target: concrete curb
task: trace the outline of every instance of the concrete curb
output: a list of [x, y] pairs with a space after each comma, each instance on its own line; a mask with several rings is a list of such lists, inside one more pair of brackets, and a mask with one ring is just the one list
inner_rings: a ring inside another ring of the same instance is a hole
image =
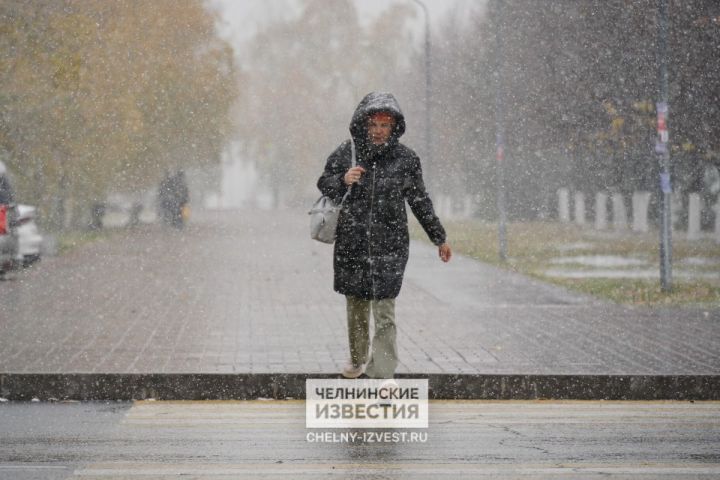
[[[0, 397], [15, 401], [26, 401], [35, 398], [42, 400], [138, 400], [152, 398], [160, 400], [245, 400], [261, 398], [284, 399], [288, 398], [305, 399], [305, 380], [309, 378], [339, 378], [334, 374], [95, 374], [70, 373], [52, 374], [0, 373]], [[720, 375], [483, 375], [461, 374], [401, 374], [397, 378], [428, 378], [431, 399], [529, 400], [535, 399], [574, 400], [720, 400]]]

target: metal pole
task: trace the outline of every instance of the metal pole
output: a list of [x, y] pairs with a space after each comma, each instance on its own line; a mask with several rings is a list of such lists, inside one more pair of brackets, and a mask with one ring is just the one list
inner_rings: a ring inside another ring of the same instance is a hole
[[498, 226], [499, 257], [502, 261], [506, 261], [507, 257], [506, 218], [507, 217], [506, 208], [505, 175], [505, 134], [503, 98], [504, 94], [503, 75], [502, 75], [504, 60], [503, 43], [500, 28], [500, 21], [502, 17], [502, 0], [497, 0], [497, 16], [495, 28], [496, 52], [496, 61], [495, 82], [496, 104], [495, 118], [496, 122], [496, 167], [497, 189]]
[[431, 115], [431, 37], [429, 15], [426, 5], [421, 0], [412, 0], [422, 8], [425, 18], [425, 75], [426, 79], [425, 92], [425, 139], [426, 155], [427, 161], [426, 165], [434, 165], [434, 160], [432, 156]]
[[661, 291], [668, 292], [672, 290], [672, 267], [671, 216], [671, 196], [672, 190], [670, 174], [670, 161], [669, 138], [667, 122], [669, 113], [668, 94], [667, 50], [668, 8], [668, 0], [659, 0], [658, 19], [658, 47], [657, 51], [658, 73], [658, 91], [659, 99], [656, 106], [657, 114], [657, 123], [658, 137], [656, 145], [656, 151], [660, 168], [660, 193], [662, 201], [659, 203], [661, 223], [660, 234], [660, 269]]

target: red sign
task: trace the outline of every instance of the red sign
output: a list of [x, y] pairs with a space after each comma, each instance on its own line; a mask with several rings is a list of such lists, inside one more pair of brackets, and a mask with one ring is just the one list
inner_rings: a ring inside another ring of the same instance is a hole
[[668, 142], [669, 138], [667, 123], [668, 107], [667, 103], [663, 102], [658, 102], [656, 106], [657, 110], [657, 129], [659, 137], [659, 143], [664, 144]]

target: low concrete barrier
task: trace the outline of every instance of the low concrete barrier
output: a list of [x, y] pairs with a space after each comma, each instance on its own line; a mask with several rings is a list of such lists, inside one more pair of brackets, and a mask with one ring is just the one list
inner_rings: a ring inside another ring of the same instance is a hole
[[[309, 378], [339, 378], [333, 374], [26, 374], [2, 373], [0, 377], [0, 397], [15, 401], [26, 401], [36, 398], [40, 400], [137, 400], [153, 398], [159, 400], [231, 400], [305, 398], [305, 380]], [[397, 378], [428, 378], [430, 387], [429, 394], [431, 399], [476, 399], [499, 400], [563, 399], [586, 400], [720, 400], [720, 375], [540, 375], [402, 374]]]

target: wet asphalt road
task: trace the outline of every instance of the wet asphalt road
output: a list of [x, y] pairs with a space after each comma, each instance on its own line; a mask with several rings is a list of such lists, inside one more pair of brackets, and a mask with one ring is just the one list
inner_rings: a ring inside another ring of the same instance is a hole
[[305, 428], [304, 401], [80, 403], [0, 403], [0, 479], [164, 479], [305, 478], [382, 479], [497, 478], [547, 479], [555, 478], [720, 479], [720, 402], [515, 402], [445, 401], [431, 402], [427, 442], [375, 442], [368, 438], [340, 443], [308, 441], [308, 435], [319, 431]]

